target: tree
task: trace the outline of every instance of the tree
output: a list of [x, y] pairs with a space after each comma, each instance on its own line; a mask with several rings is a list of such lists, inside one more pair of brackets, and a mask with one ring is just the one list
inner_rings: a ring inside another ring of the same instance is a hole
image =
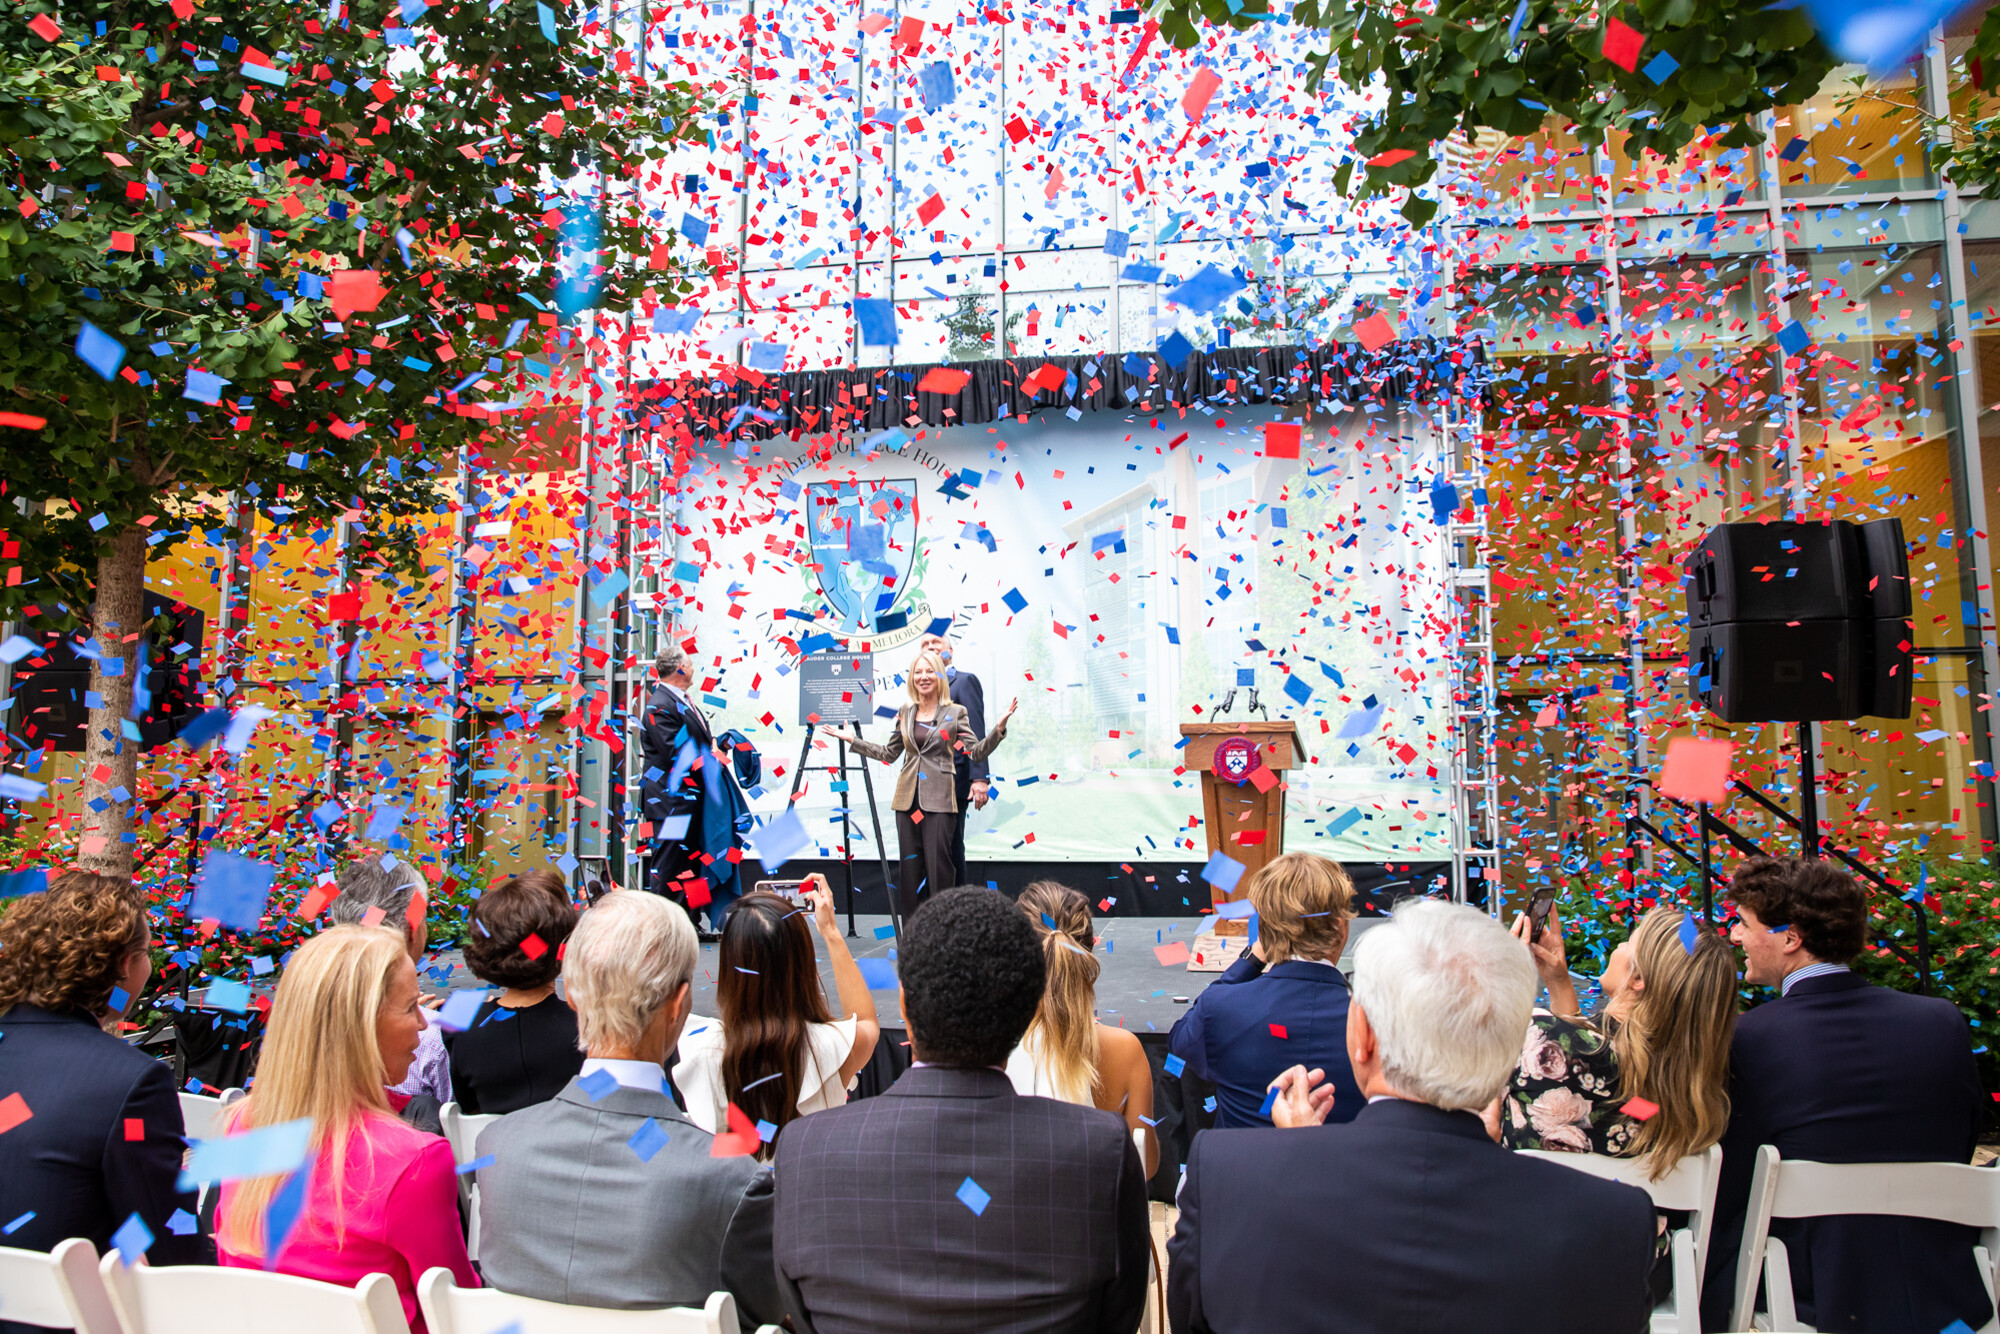
[[[0, 399], [28, 428], [6, 431], [0, 545], [26, 576], [0, 589], [0, 616], [87, 628], [95, 644], [84, 767], [82, 864], [129, 872], [136, 744], [127, 736], [146, 556], [185, 539], [195, 522], [230, 536], [204, 508], [226, 491], [251, 494], [274, 520], [315, 523], [361, 515], [361, 562], [408, 559], [395, 519], [432, 507], [433, 475], [457, 453], [497, 441], [501, 417], [482, 403], [530, 387], [520, 364], [558, 321], [534, 291], [550, 292], [560, 226], [582, 212], [592, 221], [597, 251], [570, 248], [588, 300], [613, 306], [692, 290], [644, 195], [669, 144], [694, 136], [701, 92], [646, 78], [595, 15], [526, 0], [342, 0], [197, 9], [197, 1], [73, 0], [56, 13], [22, 4], [0, 17]], [[354, 607], [333, 601], [328, 619], [352, 619]]]
[[[995, 318], [988, 297], [973, 293], [961, 293], [956, 299], [953, 311], [941, 319], [947, 333], [947, 351], [950, 360], [959, 361], [994, 359], [1005, 355], [1005, 349], [994, 342]], [[1019, 311], [1008, 316], [1007, 331], [1010, 339], [1023, 317]]]
[[[1603, 7], [1566, 0], [1438, 0], [1434, 7], [1374, 6], [1355, 0], [1298, 0], [1291, 21], [1330, 31], [1330, 47], [1309, 58], [1311, 83], [1317, 86], [1331, 70], [1349, 88], [1368, 89], [1379, 76], [1386, 84], [1386, 108], [1356, 121], [1355, 150], [1363, 165], [1359, 189], [1364, 196], [1410, 189], [1402, 211], [1413, 226], [1428, 222], [1438, 203], [1414, 193], [1436, 173], [1438, 144], [1454, 132], [1489, 130], [1512, 136], [1535, 133], [1549, 116], [1573, 124], [1582, 143], [1595, 148], [1613, 126], [1629, 132], [1629, 150], [1672, 156], [1712, 128], [1725, 127], [1723, 147], [1757, 143], [1756, 115], [1767, 109], [1809, 99], [1838, 62], [1802, 9], [1751, 0], [1642, 0], [1617, 12], [1645, 43], [1629, 67], [1606, 56], [1607, 17]], [[1269, 16], [1236, 0], [1165, 0], [1158, 31], [1181, 49], [1199, 44], [1201, 20], [1245, 28]], [[1336, 175], [1336, 189], [1347, 192], [1355, 163], [1350, 160]], [[1673, 59], [1671, 67], [1652, 63], [1661, 52]]]

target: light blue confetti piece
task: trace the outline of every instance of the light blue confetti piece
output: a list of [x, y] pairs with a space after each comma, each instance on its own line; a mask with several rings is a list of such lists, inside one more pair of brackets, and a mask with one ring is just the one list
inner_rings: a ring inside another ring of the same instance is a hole
[[251, 990], [247, 983], [225, 978], [216, 978], [211, 980], [206, 992], [206, 1002], [209, 1006], [238, 1014], [247, 1013], [251, 998]]
[[649, 1116], [628, 1140], [626, 1145], [644, 1162], [648, 1162], [669, 1142], [669, 1135], [659, 1121]]
[[1177, 1055], [1170, 1055], [1162, 1062], [1162, 1068], [1167, 1075], [1176, 1077], [1180, 1076], [1185, 1068], [1185, 1060]]
[[454, 1165], [456, 1174], [463, 1175], [474, 1173], [486, 1167], [493, 1165], [495, 1161], [495, 1156], [488, 1153], [466, 1163]]
[[761, 1142], [768, 1143], [773, 1141], [779, 1128], [776, 1124], [769, 1121], [760, 1119], [756, 1124], [756, 1130]]
[[1203, 879], [1216, 888], [1228, 893], [1233, 891], [1243, 875], [1246, 868], [1244, 863], [1218, 851], [1212, 855], [1201, 873]]
[[127, 354], [127, 349], [113, 337], [87, 320], [83, 320], [74, 349], [77, 355], [104, 379], [108, 381], [116, 375]]
[[891, 939], [895, 934], [895, 927], [893, 923], [874, 928], [874, 938], [878, 940]]
[[444, 1030], [453, 1032], [464, 1031], [472, 1026], [479, 1010], [491, 993], [487, 988], [470, 988], [452, 991], [436, 1015], [438, 1025]]
[[856, 961], [869, 991], [883, 991], [894, 990], [899, 987], [899, 980], [894, 965], [888, 960], [873, 958], [863, 958]]
[[192, 1235], [198, 1231], [198, 1220], [196, 1216], [184, 1209], [177, 1209], [167, 1220], [167, 1228], [174, 1236], [185, 1236]]
[[1657, 85], [1663, 83], [1680, 67], [1678, 61], [1668, 52], [1660, 51], [1644, 66], [1642, 72]]
[[981, 1188], [969, 1175], [956, 1191], [955, 1195], [961, 1203], [977, 1216], [981, 1216], [991, 1200], [990, 1194]]
[[309, 1156], [312, 1119], [302, 1118], [223, 1137], [195, 1141], [176, 1186], [185, 1192], [206, 1185], [252, 1177], [287, 1175], [297, 1170]]
[[0, 1232], [10, 1236], [36, 1217], [36, 1211], [29, 1210], [6, 1224], [0, 1228]]
[[894, 303], [890, 300], [881, 298], [863, 298], [853, 301], [854, 314], [860, 330], [860, 340], [863, 346], [893, 346], [896, 340], [896, 319]]
[[154, 1235], [135, 1210], [114, 1233], [111, 1239], [120, 1257], [121, 1264], [128, 1268], [139, 1260], [154, 1242]]
[[537, 0], [536, 8], [542, 33], [551, 44], [557, 44], [559, 40], [557, 32], [555, 14], [550, 6]]
[[578, 1078], [578, 1086], [594, 1103], [619, 1087], [618, 1081], [609, 1070], [600, 1069]]

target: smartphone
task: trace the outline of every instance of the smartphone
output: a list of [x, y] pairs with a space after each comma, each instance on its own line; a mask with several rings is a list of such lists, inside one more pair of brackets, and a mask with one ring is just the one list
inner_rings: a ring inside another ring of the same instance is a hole
[[807, 890], [811, 882], [803, 880], [763, 880], [755, 883], [754, 890], [770, 892], [781, 895], [798, 907], [807, 908], [811, 906]]
[[1556, 887], [1549, 887], [1536, 890], [1529, 909], [1530, 939], [1537, 939], [1546, 929], [1549, 915], [1559, 891]]

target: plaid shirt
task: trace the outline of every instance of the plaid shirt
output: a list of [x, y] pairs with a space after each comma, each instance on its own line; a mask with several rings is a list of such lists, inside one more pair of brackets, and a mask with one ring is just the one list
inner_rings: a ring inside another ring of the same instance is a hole
[[447, 1050], [431, 1011], [425, 1010], [423, 1016], [425, 1026], [420, 1033], [417, 1050], [406, 1079], [401, 1083], [390, 1088], [392, 1092], [408, 1095], [426, 1094], [437, 1099], [440, 1105], [453, 1101]]

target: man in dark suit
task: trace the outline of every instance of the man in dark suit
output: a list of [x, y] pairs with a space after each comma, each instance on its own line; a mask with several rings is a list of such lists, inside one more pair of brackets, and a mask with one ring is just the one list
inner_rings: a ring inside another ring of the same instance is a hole
[[[1758, 1147], [1774, 1144], [1783, 1158], [1825, 1162], [1970, 1162], [1985, 1103], [1964, 1018], [1952, 1003], [1871, 986], [1848, 968], [1864, 947], [1868, 913], [1865, 892], [1845, 870], [1827, 860], [1754, 858], [1742, 863], [1732, 878], [1731, 895], [1739, 916], [1731, 938], [1744, 951], [1747, 982], [1780, 987], [1783, 995], [1740, 1016], [1731, 1051], [1731, 1121], [1722, 1143], [1723, 1159], [1702, 1304], [1704, 1329], [1728, 1329], [1736, 1284], [1736, 1263]], [[1771, 1233], [1786, 1244], [1799, 1317], [1819, 1330], [1875, 1334], [1934, 1334], [1958, 1319], [1976, 1330], [1995, 1313], [1974, 1263], [1975, 1230], [1928, 1220], [1860, 1215], [1772, 1222]]]
[[1637, 1189], [1511, 1152], [1491, 1140], [1479, 1117], [1514, 1072], [1538, 983], [1527, 950], [1489, 917], [1467, 906], [1415, 899], [1360, 939], [1345, 1043], [1365, 1104], [1351, 1124], [1322, 1124], [1335, 1097], [1302, 1067], [1280, 1075], [1275, 1129], [1208, 1130], [1195, 1138], [1179, 1197], [1180, 1219], [1170, 1246], [1168, 1312], [1174, 1332], [1342, 1331], [1357, 1334], [1451, 1334], [1465, 1330], [1532, 1330], [1539, 1334], [1638, 1334], [1649, 1325], [1647, 1286], [1655, 1227], [1650, 1199]]
[[885, 1094], [792, 1120], [777, 1137], [774, 1247], [781, 1284], [794, 1285], [817, 1334], [931, 1333], [949, 1330], [1131, 1333], [1141, 1319], [1148, 1277], [1148, 1206], [1141, 1162], [1121, 1116], [1083, 1106], [1016, 1094], [1002, 1067], [1037, 1010], [1046, 977], [1034, 928], [1007, 897], [963, 887], [943, 891], [917, 910], [906, 929], [900, 960], [902, 999], [915, 1064]]
[[715, 732], [692, 696], [693, 669], [690, 647], [670, 641], [654, 663], [656, 680], [646, 705], [642, 735], [644, 813], [653, 826], [653, 850], [646, 887], [686, 905], [692, 917], [705, 906], [713, 927], [718, 930], [727, 902], [740, 895], [741, 886], [731, 866], [718, 871], [702, 856], [705, 824], [708, 816], [704, 776], [699, 766], [704, 756], [712, 757]]
[[[965, 846], [965, 831], [968, 811], [983, 809], [990, 797], [989, 768], [985, 757], [974, 759], [961, 751], [956, 760], [956, 795], [959, 811], [953, 834], [953, 851], [956, 874], [955, 884], [967, 883], [968, 873]], [[986, 732], [982, 683], [976, 675], [953, 666], [951, 644], [941, 633], [928, 633], [919, 641], [919, 652], [934, 652], [945, 665], [950, 691], [950, 702], [966, 709], [973, 735], [982, 738]]]

